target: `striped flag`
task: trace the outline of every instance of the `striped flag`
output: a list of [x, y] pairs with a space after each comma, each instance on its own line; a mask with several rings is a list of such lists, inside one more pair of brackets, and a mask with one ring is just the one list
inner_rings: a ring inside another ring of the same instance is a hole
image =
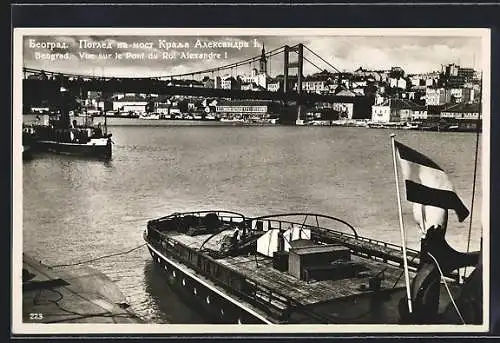
[[446, 173], [433, 161], [426, 156], [410, 148], [399, 142], [394, 141], [406, 187], [407, 200], [414, 203], [414, 215], [417, 222], [424, 231], [433, 225], [438, 225], [445, 226], [447, 221], [447, 209], [453, 209], [456, 213], [460, 222], [464, 221], [469, 216], [469, 211], [455, 192], [453, 186]]

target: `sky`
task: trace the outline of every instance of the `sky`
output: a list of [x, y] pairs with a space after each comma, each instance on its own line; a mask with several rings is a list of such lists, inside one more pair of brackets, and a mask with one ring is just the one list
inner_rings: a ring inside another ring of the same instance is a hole
[[[407, 74], [428, 72], [440, 70], [442, 64], [456, 63], [464, 67], [472, 67], [478, 70], [482, 64], [481, 38], [477, 37], [455, 36], [279, 36], [113, 36], [53, 35], [55, 36], [23, 36], [23, 67], [83, 75], [115, 77], [158, 77], [192, 72], [222, 66], [260, 55], [262, 43], [267, 51], [281, 47], [286, 44], [292, 46], [298, 43], [302, 43], [329, 63], [323, 62], [306, 49], [303, 55], [317, 66], [305, 62], [304, 74], [310, 74], [324, 69], [334, 71], [330, 65], [341, 71], [353, 71], [359, 67], [378, 70], [398, 66], [403, 68]], [[272, 77], [283, 73], [283, 55], [279, 54], [268, 60], [268, 72]], [[240, 44], [241, 48], [227, 47], [196, 47], [197, 39], [201, 42], [217, 42], [235, 44]], [[181, 53], [211, 53], [220, 54], [219, 58], [191, 59], [182, 57]], [[135, 54], [156, 52], [158, 59], [135, 59], [126, 52]], [[90, 59], [83, 57], [83, 53], [111, 55], [110, 59]], [[233, 69], [234, 74], [249, 74], [252, 66], [247, 65]], [[48, 60], [48, 54], [65, 54], [69, 59]], [[189, 48], [179, 48], [167, 47], [168, 42], [188, 44]], [[109, 48], [88, 47], [96, 43], [106, 43]], [[175, 54], [174, 58], [163, 57], [164, 53]], [[118, 47], [118, 43], [126, 43], [127, 47]], [[122, 58], [118, 59], [115, 53], [121, 53]], [[80, 41], [85, 41], [86, 47], [80, 45]], [[143, 45], [133, 47], [134, 42]], [[292, 53], [290, 60], [296, 59]], [[160, 41], [166, 43], [160, 46]]]

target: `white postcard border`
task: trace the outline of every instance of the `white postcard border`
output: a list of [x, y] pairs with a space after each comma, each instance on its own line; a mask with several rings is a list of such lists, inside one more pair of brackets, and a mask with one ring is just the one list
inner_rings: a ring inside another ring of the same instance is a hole
[[483, 253], [484, 259], [483, 280], [483, 325], [477, 325], [304, 325], [208, 325], [194, 324], [188, 325], [164, 324], [47, 324], [22, 322], [22, 253], [23, 249], [22, 210], [22, 142], [22, 98], [23, 36], [34, 35], [111, 35], [116, 36], [135, 35], [150, 36], [148, 35], [228, 36], [228, 28], [64, 28], [14, 28], [13, 61], [13, 157], [12, 202], [13, 207], [12, 248], [12, 333], [33, 335], [42, 334], [50, 335], [65, 334], [151, 334], [159, 333], [170, 334], [217, 334], [223, 333], [238, 334], [275, 334], [306, 333], [322, 334], [337, 333], [456, 333], [485, 332], [489, 331], [490, 311], [489, 275], [490, 257], [489, 217], [490, 207], [490, 144], [491, 124], [490, 119], [491, 71], [490, 28], [409, 28], [405, 29], [379, 28], [230, 28], [230, 36], [249, 36], [253, 35], [282, 36], [316, 35], [321, 36], [425, 36], [473, 36], [482, 38], [483, 103], [482, 166], [482, 185]]

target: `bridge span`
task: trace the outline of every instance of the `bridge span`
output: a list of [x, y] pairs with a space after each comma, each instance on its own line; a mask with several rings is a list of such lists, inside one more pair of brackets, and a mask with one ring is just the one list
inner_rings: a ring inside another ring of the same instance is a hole
[[[303, 117], [303, 106], [318, 103], [341, 104], [353, 104], [353, 108], [357, 108], [364, 112], [371, 108], [374, 99], [364, 96], [357, 96], [337, 95], [329, 93], [319, 94], [312, 92], [305, 92], [302, 86], [304, 81], [303, 70], [305, 60], [320, 70], [318, 66], [304, 56], [305, 49], [310, 52], [340, 73], [335, 67], [301, 43], [291, 47], [286, 45], [266, 53], [263, 48], [261, 55], [224, 66], [183, 74], [158, 77], [142, 77], [138, 78], [122, 77], [99, 77], [93, 76], [61, 73], [27, 68], [23, 69], [23, 91], [24, 99], [51, 99], [48, 101], [57, 101], [61, 86], [68, 89], [71, 94], [80, 95], [92, 91], [102, 92], [103, 94], [124, 93], [135, 93], [165, 95], [178, 95], [211, 98], [275, 100], [287, 108], [285, 121], [290, 121], [292, 116], [290, 106], [295, 109], [294, 119], [300, 121]], [[205, 76], [227, 70], [231, 71], [245, 65], [252, 66], [256, 62], [260, 63], [260, 69], [265, 71], [267, 67], [267, 58], [282, 53], [284, 64], [282, 86], [278, 91], [271, 91], [266, 89], [254, 90], [244, 90], [237, 87], [205, 87], [193, 86], [193, 83], [176, 84], [173, 80], [182, 80], [186, 77]], [[288, 75], [291, 68], [296, 70], [295, 76]], [[295, 61], [291, 60], [290, 55], [297, 56]], [[296, 86], [292, 87], [294, 81]]]

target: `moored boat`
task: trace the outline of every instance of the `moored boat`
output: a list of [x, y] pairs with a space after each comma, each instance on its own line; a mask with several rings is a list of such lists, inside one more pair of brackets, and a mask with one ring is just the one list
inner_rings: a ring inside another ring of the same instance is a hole
[[[313, 324], [323, 323], [364, 324], [399, 324], [407, 322], [434, 323], [442, 319], [448, 304], [442, 289], [438, 289], [437, 299], [429, 300], [429, 294], [435, 295], [435, 286], [441, 281], [438, 273], [421, 259], [420, 251], [407, 249], [406, 261], [410, 276], [414, 281], [414, 307], [411, 318], [405, 310], [406, 290], [403, 275], [404, 256], [400, 246], [360, 236], [355, 228], [343, 220], [329, 216], [309, 213], [291, 213], [252, 218], [235, 212], [215, 210], [171, 214], [148, 222], [144, 235], [151, 256], [169, 280], [181, 292], [197, 300], [200, 306], [224, 323]], [[443, 237], [431, 230], [432, 234], [424, 240], [427, 251], [431, 251], [443, 261], [454, 255], [460, 263], [445, 268], [449, 288], [453, 294], [459, 293], [458, 274], [453, 271], [464, 264], [477, 265], [477, 254], [468, 255], [456, 252], [445, 243]]]
[[30, 142], [31, 150], [38, 152], [46, 152], [87, 157], [103, 159], [108, 160], [112, 158], [112, 134], [107, 132], [107, 127], [106, 114], [104, 117], [104, 126], [100, 123], [94, 124], [93, 120], [94, 116], [78, 116], [84, 121], [79, 123], [75, 118], [71, 123], [69, 113], [65, 105], [65, 96], [66, 91], [62, 91], [62, 104], [60, 113], [51, 117], [47, 116], [42, 122], [23, 128], [23, 138]]
[[32, 150], [33, 140], [32, 138], [35, 132], [33, 128], [29, 127], [25, 127], [23, 128], [22, 137], [22, 147], [21, 149], [23, 161], [25, 159], [30, 159], [32, 156]]
[[[483, 324], [481, 251], [459, 252], [452, 248], [445, 239], [450, 208], [455, 211], [461, 223], [471, 214], [453, 189], [451, 182], [443, 169], [426, 156], [395, 140], [391, 134], [400, 224], [401, 246], [360, 235], [355, 227], [343, 219], [315, 213], [287, 213], [253, 217], [232, 211], [216, 210], [175, 213], [148, 221], [143, 236], [153, 260], [160, 268], [171, 284], [183, 293], [198, 302], [200, 306], [224, 323], [317, 324]], [[399, 188], [397, 159], [405, 182], [407, 200], [413, 203], [413, 214], [421, 233], [420, 250], [409, 249], [406, 245]], [[464, 273], [467, 267], [473, 270], [471, 274]]]
[[31, 140], [31, 148], [37, 152], [47, 152], [88, 157], [92, 157], [106, 159], [111, 159], [112, 155], [112, 147], [111, 134], [104, 133], [100, 126], [89, 126], [87, 125], [79, 126], [75, 124], [69, 128], [59, 126], [55, 123], [47, 125], [32, 125], [33, 133]]

